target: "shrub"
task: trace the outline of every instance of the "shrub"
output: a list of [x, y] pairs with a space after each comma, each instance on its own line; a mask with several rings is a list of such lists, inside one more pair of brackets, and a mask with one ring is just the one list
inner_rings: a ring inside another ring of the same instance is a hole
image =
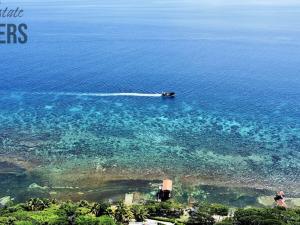
[[289, 224], [294, 225], [298, 223], [296, 222], [300, 222], [300, 217], [296, 214], [294, 210], [284, 209], [276, 207], [277, 208], [271, 209], [267, 208], [255, 209], [240, 209], [235, 212], [234, 220], [236, 225], [284, 225]]
[[15, 206], [11, 206], [13, 207], [8, 207], [7, 210], [8, 213], [13, 213], [18, 211], [22, 209], [21, 207]]
[[17, 220], [15, 217], [8, 217], [6, 222], [5, 225], [14, 225]]
[[72, 203], [68, 202], [67, 203], [63, 203], [60, 207], [59, 210], [60, 208], [61, 215], [65, 215], [69, 217], [72, 216], [74, 216], [76, 214], [77, 206]]
[[175, 225], [186, 225], [184, 223], [175, 221]]
[[116, 225], [115, 221], [111, 217], [106, 215], [107, 216], [103, 216], [99, 217], [99, 219], [100, 225]]
[[205, 212], [211, 215], [214, 215], [227, 216], [229, 212], [229, 207], [225, 205], [219, 204], [215, 204], [201, 203], [197, 205], [197, 207], [198, 211], [203, 212]]
[[162, 217], [150, 217], [150, 219], [157, 220], [157, 221], [166, 222], [175, 223], [175, 219]]
[[239, 209], [235, 212], [234, 219], [238, 222], [245, 219], [246, 218], [253, 220], [259, 217], [259, 218], [272, 219], [276, 219], [274, 215], [274, 210], [270, 211], [267, 209], [255, 209], [249, 208], [251, 209]]
[[162, 217], [175, 218], [179, 218], [182, 214], [183, 216], [184, 209], [182, 205], [173, 201], [168, 201], [164, 202], [158, 203], [157, 202], [145, 204], [150, 216], [155, 217]]
[[213, 225], [215, 221], [214, 222], [214, 218], [210, 215], [206, 213], [201, 212], [197, 211], [199, 212], [194, 212], [190, 213], [190, 217], [187, 223], [185, 224], [190, 225], [200, 224], [203, 225]]
[[16, 224], [14, 225], [34, 225], [34, 223], [33, 222], [25, 221], [18, 221], [14, 223]]
[[40, 211], [44, 210], [44, 209], [49, 207], [51, 203], [50, 202], [49, 200], [45, 199], [36, 198], [32, 198], [30, 199], [25, 203], [24, 208], [29, 211]]
[[119, 222], [126, 224], [127, 224], [134, 218], [133, 214], [129, 208], [125, 205], [123, 204], [125, 203], [119, 203], [117, 206], [115, 213], [115, 219]]
[[70, 225], [74, 225], [75, 223], [78, 206], [74, 204], [71, 202], [65, 202], [67, 203], [63, 203], [59, 208], [59, 210], [58, 215], [60, 216], [59, 221], [59, 225], [65, 225], [67, 221], [67, 224]]
[[[69, 223], [68, 219], [64, 216], [59, 216], [59, 217], [54, 220], [55, 221], [51, 221], [47, 224], [50, 225], [69, 225]], [[35, 223], [34, 225], [36, 225]]]
[[91, 212], [97, 217], [99, 217], [103, 215], [107, 215], [108, 213], [108, 209], [109, 205], [105, 203], [95, 203], [92, 207]]
[[75, 223], [77, 225], [116, 225], [114, 219], [108, 216], [95, 217], [86, 215], [84, 216], [80, 216], [76, 218]]
[[81, 200], [78, 205], [79, 207], [83, 207], [87, 208], [91, 206], [89, 204], [88, 201], [84, 200]]
[[278, 220], [274, 219], [267, 219], [265, 220], [256, 221], [255, 220], [256, 224], [263, 225], [283, 225], [284, 223]]
[[233, 222], [227, 221], [221, 221], [223, 222], [219, 222], [214, 225], [233, 225]]
[[54, 198], [50, 200], [51, 204], [55, 204], [53, 205], [58, 204], [59, 204], [59, 201], [56, 199]]
[[131, 208], [133, 209], [131, 209], [135, 219], [137, 222], [141, 222], [145, 221], [145, 219], [149, 216], [148, 211], [144, 206], [138, 205], [136, 205]]
[[254, 220], [258, 219], [262, 219], [261, 217], [253, 216], [243, 216], [245, 217], [240, 217], [236, 222], [237, 225], [254, 225], [253, 222], [254, 224]]
[[213, 204], [209, 207], [209, 211], [212, 216], [214, 214], [222, 216], [227, 216], [229, 212], [229, 207], [225, 206], [226, 205], [217, 204]]
[[91, 211], [91, 209], [83, 207], [78, 207], [75, 212], [75, 215], [79, 215], [78, 216], [82, 215], [86, 215], [90, 213]]
[[98, 218], [90, 216], [84, 215], [86, 216], [80, 216], [75, 219], [75, 224], [78, 225], [99, 225], [100, 223], [98, 219]]

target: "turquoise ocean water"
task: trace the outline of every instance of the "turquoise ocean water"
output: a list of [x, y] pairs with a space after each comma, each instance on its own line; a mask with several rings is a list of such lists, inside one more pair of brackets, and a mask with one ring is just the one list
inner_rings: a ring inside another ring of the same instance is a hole
[[[25, 45], [0, 45], [0, 167], [1, 185], [0, 196], [10, 195], [20, 199], [35, 192], [42, 192], [54, 196], [67, 192], [90, 199], [119, 194], [134, 190], [138, 186], [145, 192], [152, 187], [148, 182], [133, 180], [159, 180], [169, 176], [179, 185], [217, 185], [225, 188], [216, 191], [226, 193], [227, 187], [251, 187], [256, 189], [249, 191], [254, 195], [261, 192], [257, 189], [277, 190], [282, 187], [292, 196], [300, 195], [300, 37], [300, 4], [295, 1], [207, 1], [179, 1], [175, 0], [141, 1], [92, 1], [35, 1], [24, 1], [2, 2], [2, 5], [23, 7], [26, 15], [19, 21], [28, 23], [29, 42]], [[170, 90], [177, 92], [177, 98], [165, 99], [155, 96], [102, 96], [98, 93], [132, 93], [155, 94]], [[99, 187], [107, 181], [114, 182], [122, 180], [121, 184], [109, 183], [100, 191]], [[198, 188], [193, 187], [196, 194], [202, 195]], [[34, 188], [33, 182], [45, 188]], [[205, 186], [205, 190], [209, 193], [210, 188]]]

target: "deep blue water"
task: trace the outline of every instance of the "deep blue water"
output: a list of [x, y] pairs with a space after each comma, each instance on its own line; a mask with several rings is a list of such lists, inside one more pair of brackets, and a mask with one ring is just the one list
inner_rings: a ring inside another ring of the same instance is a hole
[[[24, 45], [0, 45], [0, 150], [2, 161], [9, 161], [28, 170], [31, 177], [20, 181], [17, 185], [26, 186], [34, 181], [50, 187], [76, 185], [80, 188], [86, 185], [86, 171], [99, 174], [94, 183], [101, 182], [101, 176], [112, 176], [118, 174], [118, 179], [141, 178], [161, 179], [168, 176], [181, 181], [187, 179], [202, 183], [235, 186], [248, 186], [275, 190], [283, 187], [291, 193], [299, 194], [300, 166], [300, 4], [295, 1], [227, 1], [218, 1], [213, 4], [205, 1], [105, 1], [67, 1], [62, 2], [48, 1], [29, 1], [1, 3], [10, 6], [19, 6], [25, 9], [25, 16], [21, 20], [29, 25], [29, 43]], [[151, 97], [108, 97], [80, 96], [80, 93], [116, 93], [120, 92], [159, 93], [166, 90], [176, 91], [177, 96], [174, 100]], [[13, 188], [7, 187], [2, 193], [10, 193]], [[71, 92], [79, 95], [63, 95]], [[7, 169], [7, 163], [2, 168]], [[76, 170], [75, 175], [70, 172]]]

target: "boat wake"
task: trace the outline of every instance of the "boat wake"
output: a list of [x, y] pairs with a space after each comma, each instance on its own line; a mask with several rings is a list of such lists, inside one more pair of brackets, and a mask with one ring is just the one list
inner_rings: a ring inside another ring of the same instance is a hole
[[99, 97], [103, 97], [120, 96], [124, 96], [143, 97], [161, 97], [162, 95], [163, 94], [153, 93], [85, 93], [67, 92], [37, 92], [33, 94], [45, 95], [49, 95], [66, 96], [84, 96]]

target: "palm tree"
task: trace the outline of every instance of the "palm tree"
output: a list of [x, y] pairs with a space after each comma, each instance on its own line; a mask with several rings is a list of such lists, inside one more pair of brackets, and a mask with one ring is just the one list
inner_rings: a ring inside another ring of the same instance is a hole
[[149, 215], [148, 211], [144, 206], [138, 205], [136, 205], [132, 207], [132, 211], [135, 219], [137, 222], [141, 222], [145, 221], [145, 220]]
[[127, 207], [124, 203], [120, 202], [117, 206], [115, 213], [115, 219], [119, 222], [124, 223], [122, 224], [127, 224], [131, 221], [130, 220], [134, 219], [134, 216], [130, 209], [130, 208]]
[[48, 207], [49, 207], [50, 203], [46, 201], [41, 200], [43, 199], [36, 198], [32, 198], [28, 200], [25, 204], [25, 208], [29, 211], [41, 211]]
[[95, 203], [92, 208], [91, 211], [96, 217], [99, 217], [103, 215], [107, 215], [108, 213], [108, 211], [109, 205], [105, 203]]

